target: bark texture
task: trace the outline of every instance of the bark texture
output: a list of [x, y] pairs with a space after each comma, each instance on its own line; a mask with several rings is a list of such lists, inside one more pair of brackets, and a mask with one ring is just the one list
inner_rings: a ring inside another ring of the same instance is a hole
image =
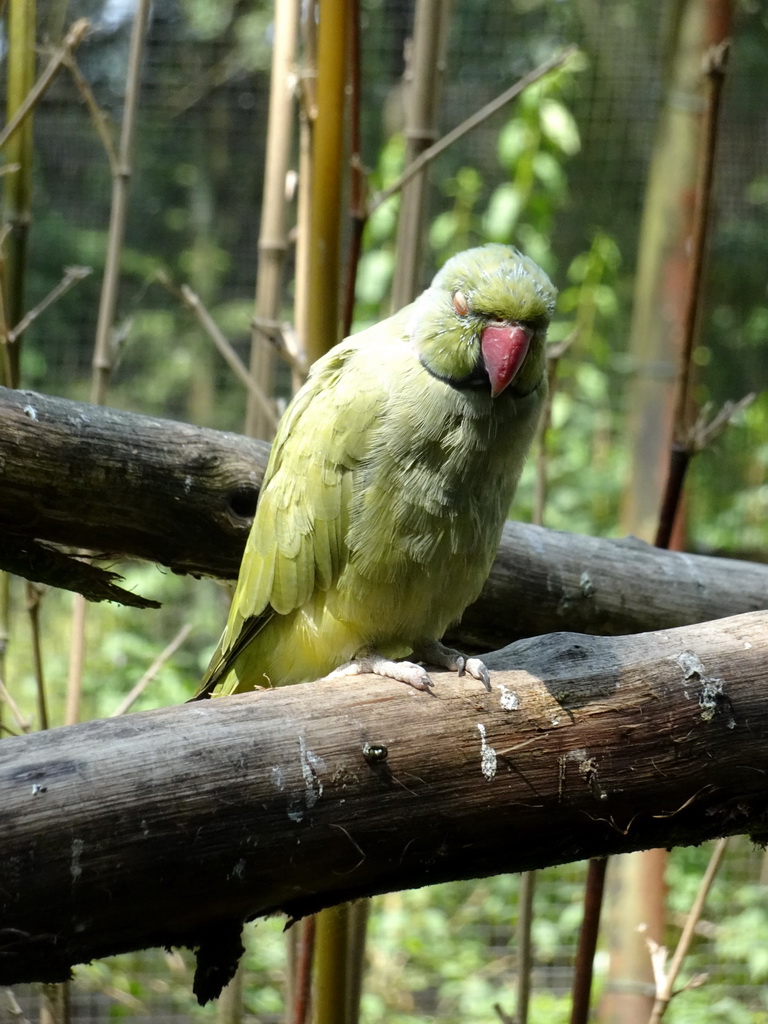
[[158, 562], [178, 572], [236, 577], [270, 448], [266, 442], [176, 422], [29, 392], [0, 388], [0, 527], [9, 534], [62, 544], [118, 558], [125, 555]]
[[[112, 559], [127, 556], [151, 560], [181, 572], [235, 578], [269, 452], [267, 443], [165, 420], [0, 387], [0, 567], [57, 586], [83, 590], [91, 599], [123, 599], [107, 576], [84, 579], [81, 562], [56, 560], [39, 542], [51, 542], [108, 554]], [[662, 551], [634, 539], [612, 540], [585, 537], [512, 522], [506, 525], [497, 558], [482, 595], [450, 637], [463, 647], [485, 650], [499, 647], [515, 639], [560, 629], [610, 635], [682, 625], [768, 607], [768, 565]]]
[[280, 911], [294, 918], [343, 901], [435, 882], [520, 870], [639, 849], [691, 843], [730, 833], [748, 833], [761, 842], [768, 828], [768, 613], [754, 613], [705, 624], [621, 638], [595, 638], [567, 632], [526, 640], [488, 657], [494, 688], [439, 673], [431, 695], [383, 679], [319, 682], [57, 729], [0, 742], [0, 984], [66, 978], [73, 963], [150, 945], [189, 945], [199, 949], [199, 991], [211, 992], [236, 957], [242, 920]]

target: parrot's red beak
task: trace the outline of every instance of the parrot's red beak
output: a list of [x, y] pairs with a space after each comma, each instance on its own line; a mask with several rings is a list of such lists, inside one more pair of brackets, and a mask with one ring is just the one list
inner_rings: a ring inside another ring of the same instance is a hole
[[481, 348], [483, 360], [490, 381], [492, 397], [496, 397], [511, 383], [525, 360], [533, 333], [532, 328], [519, 323], [495, 324], [484, 328], [481, 337]]

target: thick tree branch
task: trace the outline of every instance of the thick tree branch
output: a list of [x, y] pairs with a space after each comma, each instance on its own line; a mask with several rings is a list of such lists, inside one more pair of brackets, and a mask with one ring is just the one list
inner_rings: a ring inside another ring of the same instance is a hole
[[[232, 578], [236, 575], [269, 450], [267, 443], [169, 421], [0, 388], [0, 530], [6, 531], [5, 548], [35, 539], [108, 554], [114, 558], [124, 555], [156, 561], [178, 571]], [[662, 551], [632, 539], [618, 541], [584, 537], [508, 522], [493, 571], [480, 600], [469, 610], [452, 638], [457, 644], [482, 649], [499, 647], [513, 639], [561, 629], [613, 634], [675, 626], [768, 607], [768, 565]], [[0, 549], [0, 568], [18, 569]], [[66, 585], [59, 572], [54, 585]]]
[[330, 681], [215, 700], [4, 740], [0, 749], [0, 983], [64, 979], [73, 963], [154, 944], [200, 946], [205, 965], [220, 942], [233, 952], [242, 920], [279, 911], [295, 917], [341, 901], [434, 882], [520, 870], [632, 850], [691, 843], [726, 834], [749, 833], [762, 842], [768, 826], [768, 613], [754, 613], [706, 624], [622, 638], [598, 638], [562, 633], [520, 642], [488, 658], [494, 671], [492, 693], [471, 681], [436, 673], [433, 695], [388, 680]]
[[269, 444], [240, 436], [34, 393], [0, 388], [0, 525], [6, 532], [116, 556], [127, 555], [161, 563], [179, 572], [236, 577], [269, 452]]

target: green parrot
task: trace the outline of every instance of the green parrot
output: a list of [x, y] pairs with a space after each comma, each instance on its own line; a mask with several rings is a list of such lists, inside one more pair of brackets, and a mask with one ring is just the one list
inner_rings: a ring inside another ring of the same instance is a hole
[[423, 295], [391, 317], [341, 342], [317, 362], [281, 420], [270, 457], [226, 627], [196, 697], [306, 681], [329, 675], [379, 674], [424, 689], [432, 684], [420, 662], [469, 674], [489, 686], [488, 671], [478, 658], [467, 658], [440, 643], [440, 638], [479, 594], [489, 572], [522, 466], [535, 432], [546, 391], [545, 337], [557, 293], [542, 269], [514, 248], [493, 244], [464, 251], [447, 261]]

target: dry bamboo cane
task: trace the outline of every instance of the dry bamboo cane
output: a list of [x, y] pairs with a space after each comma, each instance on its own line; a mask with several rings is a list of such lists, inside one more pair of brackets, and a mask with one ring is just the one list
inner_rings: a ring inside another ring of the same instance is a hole
[[[437, 115], [444, 68], [450, 0], [417, 0], [413, 36], [407, 71], [405, 165], [409, 166], [437, 139]], [[424, 167], [403, 185], [397, 231], [395, 268], [392, 286], [391, 307], [394, 312], [410, 302], [420, 290], [421, 256], [428, 178], [428, 168]]]
[[[117, 164], [112, 166], [113, 186], [105, 268], [101, 293], [92, 366], [91, 401], [95, 404], [104, 404], [113, 363], [112, 332], [118, 293], [120, 265], [122, 253], [134, 141], [143, 50], [151, 0], [138, 0], [131, 36], [125, 98]], [[85, 651], [86, 601], [78, 594], [73, 601], [72, 632], [68, 673], [65, 724], [72, 724], [79, 720]]]
[[[279, 325], [281, 277], [288, 245], [286, 230], [287, 199], [286, 184], [292, 147], [296, 52], [299, 11], [298, 0], [282, 0], [275, 3], [274, 42], [271, 76], [264, 182], [258, 250], [259, 258], [251, 342], [250, 373], [266, 393], [270, 394], [274, 371], [274, 348], [270, 340]], [[244, 432], [248, 435], [270, 439], [274, 432], [274, 422], [269, 422], [253, 396], [249, 395]]]

